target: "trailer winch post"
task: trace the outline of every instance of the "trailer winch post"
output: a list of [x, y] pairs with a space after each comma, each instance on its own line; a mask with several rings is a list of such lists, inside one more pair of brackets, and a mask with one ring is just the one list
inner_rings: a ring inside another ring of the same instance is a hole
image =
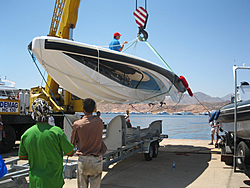
[[246, 67], [245, 65], [241, 66], [237, 66], [235, 65], [233, 66], [234, 82], [235, 91], [234, 101], [235, 99], [234, 106], [235, 110], [234, 111], [234, 149], [233, 164], [234, 172], [236, 172], [236, 168], [237, 164], [236, 163], [236, 159], [240, 156], [236, 156], [237, 152], [237, 70], [240, 69], [246, 69], [250, 70], [250, 67]]

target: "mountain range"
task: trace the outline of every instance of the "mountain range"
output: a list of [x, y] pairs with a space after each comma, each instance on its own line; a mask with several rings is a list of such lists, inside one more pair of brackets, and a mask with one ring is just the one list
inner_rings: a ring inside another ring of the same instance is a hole
[[[221, 98], [217, 97], [212, 97], [204, 93], [200, 92], [195, 92], [194, 95], [194, 97], [190, 97], [188, 94], [184, 94], [184, 96], [182, 100], [181, 100], [179, 104], [183, 105], [194, 104], [199, 103], [198, 100], [201, 102], [210, 103], [216, 103], [221, 102], [230, 101], [231, 97], [231, 94], [229, 94]], [[167, 98], [166, 100], [168, 104], [169, 104], [173, 103], [171, 99], [172, 98]]]
[[162, 111], [166, 111], [169, 113], [184, 111], [193, 112], [191, 113], [197, 114], [206, 111], [218, 110], [221, 107], [229, 103], [231, 98], [231, 94], [229, 94], [221, 98], [217, 97], [212, 97], [204, 93], [200, 92], [195, 92], [193, 97], [191, 97], [187, 94], [184, 94], [183, 98], [180, 103], [174, 103], [170, 97], [167, 97], [164, 102], [163, 105], [157, 104], [152, 105], [142, 104], [135, 104], [131, 105], [125, 104], [108, 104], [98, 103], [97, 106], [97, 110], [101, 111], [102, 112], [124, 112], [128, 109], [132, 112], [151, 112], [154, 114]]

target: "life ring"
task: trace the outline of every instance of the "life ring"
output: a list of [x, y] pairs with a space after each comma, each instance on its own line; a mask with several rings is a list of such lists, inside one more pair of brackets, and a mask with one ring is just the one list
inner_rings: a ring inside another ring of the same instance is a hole
[[185, 78], [184, 76], [180, 76], [180, 79], [183, 85], [186, 89], [189, 87], [188, 83]]
[[[143, 28], [139, 28], [139, 35], [142, 34], [143, 34], [143, 38], [140, 39], [140, 41], [141, 41], [147, 40], [148, 36], [148, 34]], [[143, 39], [144, 37], [144, 40]]]

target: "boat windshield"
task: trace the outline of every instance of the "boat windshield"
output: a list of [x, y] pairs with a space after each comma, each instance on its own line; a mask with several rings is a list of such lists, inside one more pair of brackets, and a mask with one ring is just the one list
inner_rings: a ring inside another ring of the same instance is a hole
[[[161, 80], [156, 77], [146, 70], [140, 69], [137, 67], [126, 64], [126, 62], [123, 62], [118, 65], [119, 64], [109, 61], [100, 59], [99, 62], [99, 73], [107, 77], [116, 82], [130, 88], [137, 89], [150, 90], [158, 93], [162, 92], [161, 89], [165, 87]], [[82, 56], [73, 54], [65, 53], [66, 54], [79, 62], [80, 62], [86, 66], [96, 71], [98, 71], [98, 63], [97, 59]]]

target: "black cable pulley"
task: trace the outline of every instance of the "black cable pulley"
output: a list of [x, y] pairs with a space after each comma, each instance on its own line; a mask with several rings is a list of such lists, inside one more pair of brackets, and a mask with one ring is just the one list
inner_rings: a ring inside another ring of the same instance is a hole
[[[148, 33], [143, 29], [145, 28], [141, 27], [140, 26], [138, 36], [140, 41], [143, 41], [148, 39]], [[141, 36], [142, 35], [144, 36]]]

